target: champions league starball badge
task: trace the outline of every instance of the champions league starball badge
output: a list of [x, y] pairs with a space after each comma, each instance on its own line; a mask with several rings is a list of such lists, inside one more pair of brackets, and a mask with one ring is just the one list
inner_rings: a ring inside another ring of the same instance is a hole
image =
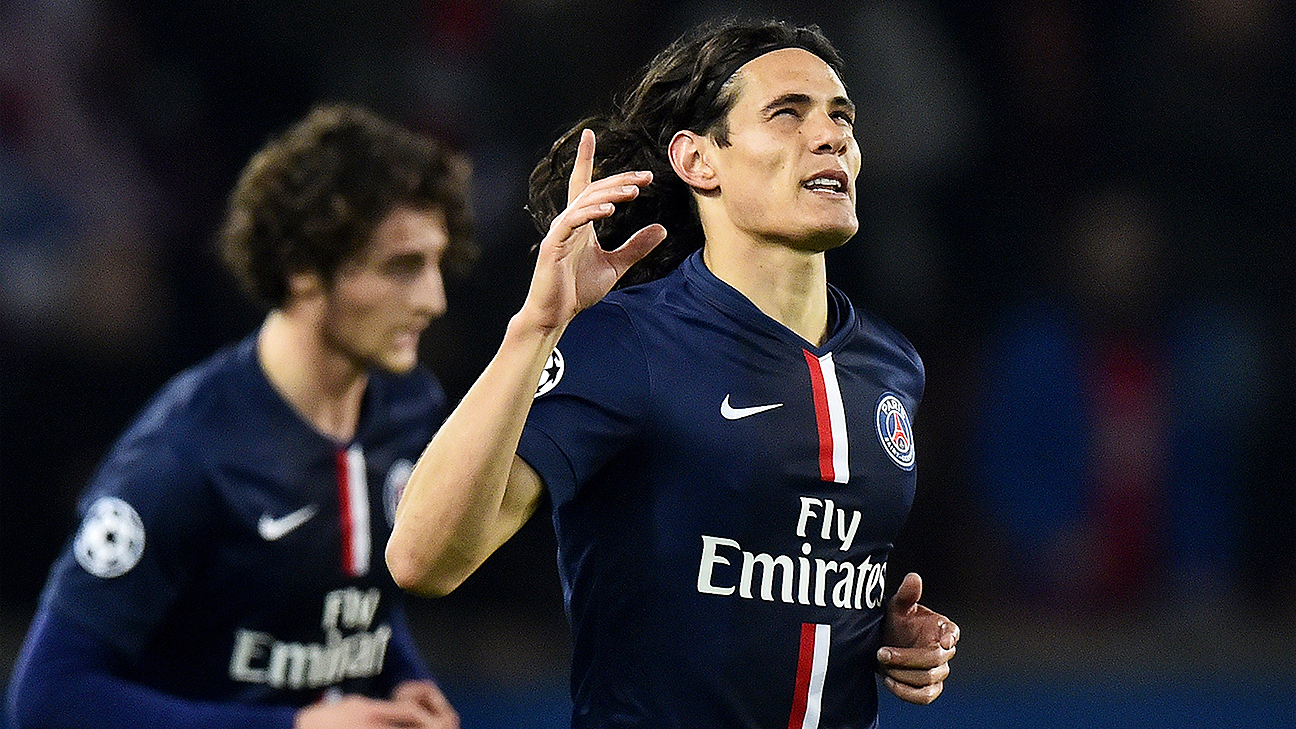
[[560, 381], [565, 371], [565, 363], [562, 353], [555, 347], [547, 359], [536, 391], [533, 397], [538, 398], [553, 389]]
[[877, 432], [881, 443], [890, 458], [896, 465], [905, 470], [913, 470], [915, 463], [915, 454], [910, 420], [903, 404], [895, 394], [886, 392], [879, 399], [875, 413]]
[[144, 526], [138, 514], [130, 504], [116, 497], [100, 497], [89, 507], [73, 546], [73, 551], [78, 562], [87, 572], [101, 578], [113, 578], [124, 574], [137, 564], [143, 553], [145, 542]]

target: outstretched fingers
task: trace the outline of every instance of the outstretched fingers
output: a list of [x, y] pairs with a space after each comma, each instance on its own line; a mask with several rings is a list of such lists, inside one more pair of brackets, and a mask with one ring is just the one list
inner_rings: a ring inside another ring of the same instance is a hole
[[595, 135], [592, 129], [584, 129], [581, 133], [572, 174], [569, 179], [568, 198], [569, 206], [581, 192], [591, 183], [595, 145]]
[[[629, 202], [638, 196], [641, 189], [652, 182], [652, 173], [645, 171], [635, 171], [616, 174], [584, 185], [580, 191], [572, 197], [566, 209], [553, 220], [550, 231], [561, 239], [569, 237], [575, 230], [588, 223], [609, 217], [614, 213], [617, 204]], [[573, 181], [577, 178], [574, 172]]]

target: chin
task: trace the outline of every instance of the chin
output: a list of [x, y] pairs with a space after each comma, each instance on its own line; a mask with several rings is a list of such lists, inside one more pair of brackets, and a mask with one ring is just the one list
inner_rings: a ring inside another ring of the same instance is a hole
[[848, 228], [837, 228], [818, 231], [810, 234], [798, 241], [797, 247], [803, 250], [814, 252], [823, 252], [837, 248], [848, 242], [854, 235], [857, 229], [856, 225]]
[[401, 375], [406, 374], [413, 370], [418, 364], [417, 352], [409, 354], [393, 354], [375, 359], [373, 366], [393, 374]]

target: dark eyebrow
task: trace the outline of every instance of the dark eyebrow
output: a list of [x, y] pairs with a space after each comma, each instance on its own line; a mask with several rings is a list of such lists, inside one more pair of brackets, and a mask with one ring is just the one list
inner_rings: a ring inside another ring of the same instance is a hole
[[[812, 96], [797, 92], [789, 92], [781, 95], [772, 100], [762, 108], [762, 112], [767, 115], [780, 107], [791, 105], [805, 106], [813, 102]], [[841, 109], [853, 114], [856, 109], [855, 104], [848, 98], [844, 96], [835, 96], [829, 102], [829, 106], [835, 110]]]

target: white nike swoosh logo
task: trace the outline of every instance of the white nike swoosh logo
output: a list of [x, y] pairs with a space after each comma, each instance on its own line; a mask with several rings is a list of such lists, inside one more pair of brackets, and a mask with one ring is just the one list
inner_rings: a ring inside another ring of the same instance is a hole
[[267, 541], [275, 541], [285, 536], [309, 520], [316, 514], [317, 508], [314, 503], [278, 518], [274, 518], [267, 514], [263, 514], [258, 522], [258, 531], [261, 537]]
[[781, 407], [784, 403], [777, 403], [747, 407], [737, 408], [733, 407], [730, 403], [730, 396], [727, 394], [720, 406], [720, 412], [723, 417], [728, 420], [736, 420]]

